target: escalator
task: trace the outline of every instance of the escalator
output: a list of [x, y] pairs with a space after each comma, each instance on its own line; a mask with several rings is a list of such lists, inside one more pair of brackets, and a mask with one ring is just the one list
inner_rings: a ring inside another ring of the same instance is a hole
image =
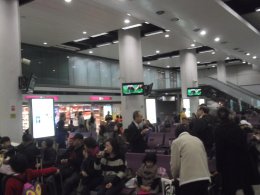
[[200, 87], [202, 87], [204, 95], [205, 96], [217, 102], [226, 101], [233, 102], [233, 103], [236, 108], [235, 110], [243, 110], [247, 108], [253, 107], [259, 109], [260, 109], [260, 97], [251, 92], [231, 83], [224, 83], [216, 79], [209, 77], [205, 77], [207, 78], [200, 79], [199, 82]]

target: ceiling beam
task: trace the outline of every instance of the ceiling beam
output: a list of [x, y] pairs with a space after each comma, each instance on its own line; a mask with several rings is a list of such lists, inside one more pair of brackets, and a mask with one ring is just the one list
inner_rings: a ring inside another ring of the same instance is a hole
[[19, 5], [21, 6], [31, 2], [35, 0], [19, 0]]

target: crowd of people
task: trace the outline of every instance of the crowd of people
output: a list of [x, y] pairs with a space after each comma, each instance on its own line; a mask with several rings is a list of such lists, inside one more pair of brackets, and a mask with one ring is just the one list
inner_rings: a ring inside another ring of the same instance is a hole
[[[15, 147], [11, 145], [10, 137], [4, 137], [0, 138], [2, 160], [0, 170], [3, 186], [0, 191], [5, 195], [21, 195], [24, 190], [24, 184], [43, 176], [46, 177], [51, 176], [61, 178], [61, 187], [58, 194], [65, 195], [77, 194], [88, 195], [92, 190], [97, 191], [98, 195], [111, 195], [118, 194], [124, 188], [127, 176], [127, 163], [125, 157], [126, 152], [145, 153], [147, 148], [147, 140], [151, 132], [155, 131], [154, 127], [148, 120], [144, 120], [141, 111], [134, 111], [133, 120], [127, 129], [123, 130], [122, 119], [119, 114], [113, 122], [109, 112], [105, 121], [101, 122], [97, 139], [90, 137], [84, 138], [80, 130], [69, 135], [64, 126], [65, 115], [61, 114], [57, 124], [55, 140], [51, 138], [35, 141], [32, 136], [27, 132], [23, 135], [21, 144]], [[230, 111], [223, 107], [219, 108], [216, 116], [210, 115], [207, 105], [200, 105], [195, 118], [188, 119], [184, 113], [180, 114], [180, 122], [175, 131], [176, 139], [172, 141], [170, 149], [171, 159], [169, 163], [171, 168], [171, 173], [173, 177], [177, 195], [208, 195], [208, 187], [211, 181], [212, 175], [217, 175], [221, 178], [223, 195], [235, 195], [238, 189], [242, 189], [245, 195], [254, 195], [252, 185], [260, 184], [260, 179], [257, 164], [259, 160], [259, 152], [256, 146], [260, 139], [244, 115], [239, 119], [231, 115]], [[142, 163], [136, 173], [136, 194], [157, 194], [160, 190], [160, 176], [158, 172], [156, 152], [147, 152]], [[216, 159], [216, 169], [215, 173], [210, 173], [208, 166], [208, 160]], [[96, 131], [94, 114], [90, 116], [88, 131]], [[58, 147], [54, 146], [55, 141]]]

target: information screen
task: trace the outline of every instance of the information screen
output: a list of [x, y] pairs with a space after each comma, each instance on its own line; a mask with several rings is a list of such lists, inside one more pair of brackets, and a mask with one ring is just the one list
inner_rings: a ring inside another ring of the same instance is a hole
[[153, 124], [157, 123], [156, 107], [156, 100], [154, 99], [146, 99], [146, 111], [147, 119]]
[[143, 95], [144, 93], [144, 83], [140, 82], [142, 83], [123, 83], [122, 86], [122, 93], [124, 96], [131, 95]]
[[187, 91], [187, 95], [188, 97], [197, 96], [202, 96], [202, 89], [200, 88], [188, 88]]
[[48, 137], [55, 136], [55, 132], [54, 113], [54, 103], [53, 99], [32, 99], [32, 127], [33, 137], [37, 139], [38, 138], [43, 138]]

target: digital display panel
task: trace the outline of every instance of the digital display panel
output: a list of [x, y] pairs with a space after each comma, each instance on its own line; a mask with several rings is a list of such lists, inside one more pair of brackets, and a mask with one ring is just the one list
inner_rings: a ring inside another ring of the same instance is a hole
[[131, 95], [143, 95], [144, 93], [144, 83], [142, 82], [138, 82], [140, 83], [123, 83], [122, 86], [122, 93], [124, 96]]
[[187, 96], [189, 97], [198, 96], [202, 96], [202, 89], [200, 88], [188, 88], [187, 91]]
[[55, 132], [54, 113], [54, 103], [53, 99], [33, 99], [31, 100], [32, 116], [32, 129], [33, 137], [37, 139], [38, 138], [43, 138], [48, 137], [55, 136]]

